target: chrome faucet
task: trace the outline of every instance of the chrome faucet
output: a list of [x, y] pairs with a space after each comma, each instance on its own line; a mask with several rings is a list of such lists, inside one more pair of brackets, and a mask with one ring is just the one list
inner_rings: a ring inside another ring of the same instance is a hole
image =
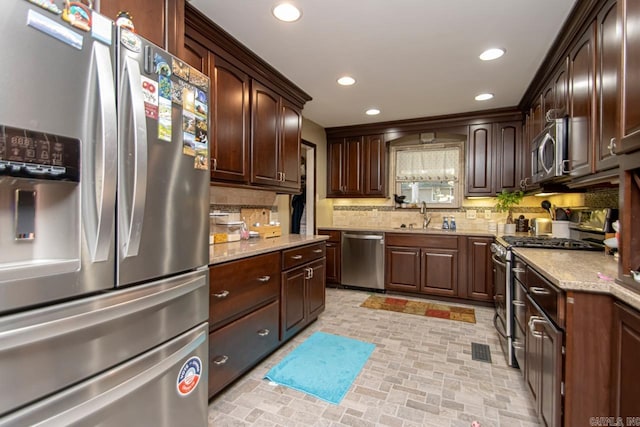
[[431, 217], [427, 212], [426, 202], [422, 201], [420, 212], [423, 216], [423, 229], [427, 229], [428, 226], [431, 220]]

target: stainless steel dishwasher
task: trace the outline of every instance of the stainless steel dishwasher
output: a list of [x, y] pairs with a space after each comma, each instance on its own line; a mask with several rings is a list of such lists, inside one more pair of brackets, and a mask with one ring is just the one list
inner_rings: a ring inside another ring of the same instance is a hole
[[384, 290], [384, 233], [380, 232], [346, 231], [342, 233], [341, 250], [342, 255], [341, 262], [341, 285], [380, 290]]

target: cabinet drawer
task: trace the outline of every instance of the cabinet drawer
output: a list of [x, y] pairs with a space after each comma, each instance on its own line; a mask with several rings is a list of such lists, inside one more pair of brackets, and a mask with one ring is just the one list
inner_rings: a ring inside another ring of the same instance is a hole
[[341, 241], [341, 231], [333, 230], [319, 230], [317, 234], [329, 236], [329, 240], [327, 241], [331, 242], [340, 243]]
[[279, 303], [276, 301], [214, 332], [209, 335], [209, 398], [252, 367], [260, 360], [279, 345]]
[[321, 258], [325, 256], [326, 242], [322, 242], [316, 244], [298, 247], [282, 251], [282, 270], [287, 270], [309, 262], [313, 260]]
[[559, 327], [564, 328], [565, 313], [564, 308], [564, 293], [560, 290], [554, 287], [551, 283], [532, 268], [527, 267], [527, 279], [526, 283], [529, 294], [532, 300], [536, 302], [549, 318], [553, 320]]
[[385, 237], [386, 243], [389, 246], [419, 247], [426, 248], [449, 249], [458, 249], [458, 237], [456, 236], [433, 235], [421, 234], [410, 235], [404, 234], [397, 234], [387, 233]]
[[275, 252], [211, 267], [209, 299], [209, 315], [210, 329], [213, 330], [222, 325], [245, 314], [253, 308], [278, 297], [280, 290], [281, 277], [280, 270], [280, 252]]

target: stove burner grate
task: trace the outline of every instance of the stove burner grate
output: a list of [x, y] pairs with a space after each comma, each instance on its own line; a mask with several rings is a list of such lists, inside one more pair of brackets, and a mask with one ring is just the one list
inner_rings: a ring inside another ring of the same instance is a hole
[[575, 239], [546, 237], [530, 237], [508, 236], [503, 236], [504, 241], [513, 247], [532, 248], [566, 249], [583, 250], [591, 250], [595, 251], [602, 250], [602, 248], [585, 241]]

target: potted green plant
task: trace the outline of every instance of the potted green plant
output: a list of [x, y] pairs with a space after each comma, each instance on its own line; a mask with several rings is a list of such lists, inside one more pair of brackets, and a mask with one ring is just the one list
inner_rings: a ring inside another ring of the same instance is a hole
[[503, 189], [502, 192], [497, 195], [496, 209], [501, 212], [507, 212], [508, 214], [506, 219], [505, 232], [507, 234], [511, 234], [515, 232], [515, 223], [513, 219], [513, 207], [519, 204], [525, 195], [522, 191], [518, 191], [510, 192]]

